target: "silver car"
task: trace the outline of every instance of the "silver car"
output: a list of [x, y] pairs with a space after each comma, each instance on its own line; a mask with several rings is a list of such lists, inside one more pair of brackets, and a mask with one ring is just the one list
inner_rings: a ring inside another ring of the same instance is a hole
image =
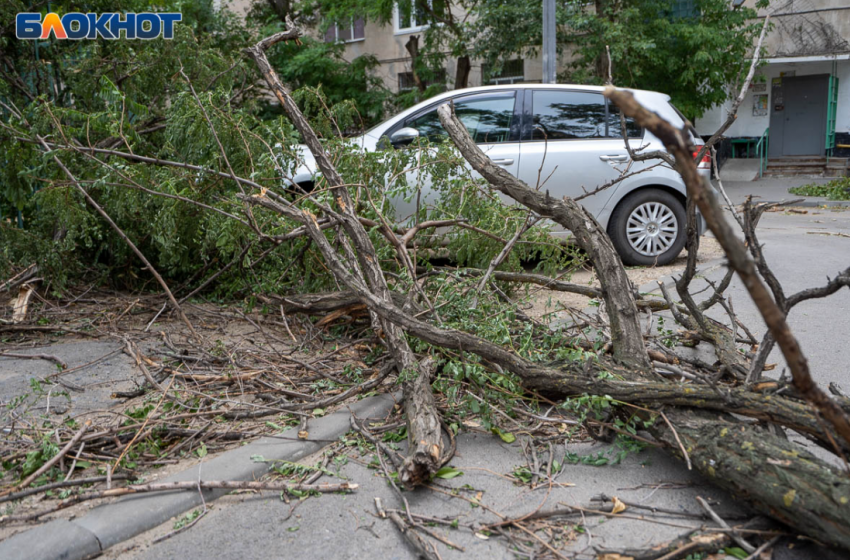
[[[686, 188], [679, 174], [660, 160], [631, 161], [623, 141], [618, 109], [603, 96], [601, 87], [577, 85], [514, 84], [453, 90], [429, 99], [389, 119], [353, 140], [365, 150], [373, 151], [388, 144], [400, 150], [421, 136], [436, 141], [446, 136], [436, 112], [437, 107], [452, 100], [458, 116], [479, 146], [492, 160], [531, 186], [546, 190], [554, 197], [578, 197], [620, 177], [625, 171], [631, 175], [613, 186], [581, 199], [582, 203], [607, 230], [624, 263], [628, 265], [659, 265], [668, 263], [678, 256], [685, 244], [685, 212]], [[664, 93], [630, 89], [640, 103], [681, 128], [686, 122]], [[632, 150], [652, 151], [665, 149], [660, 140], [627, 118], [626, 127]], [[304, 152], [304, 165], [297, 170], [293, 180], [300, 184], [311, 184], [316, 171], [313, 159]], [[397, 198], [394, 202], [397, 217], [403, 219], [415, 211], [415, 204]], [[697, 166], [706, 177], [710, 174], [710, 161], [707, 155]], [[421, 201], [429, 199], [428, 186], [424, 184]], [[556, 227], [555, 235], [569, 235]], [[694, 144], [703, 144], [700, 138], [694, 137]], [[700, 234], [705, 229], [700, 217]]]

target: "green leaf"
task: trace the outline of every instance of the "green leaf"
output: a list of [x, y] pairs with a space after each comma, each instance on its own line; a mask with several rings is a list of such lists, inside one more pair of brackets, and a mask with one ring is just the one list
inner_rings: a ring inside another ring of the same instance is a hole
[[312, 411], [313, 416], [316, 417], [321, 417], [325, 415], [325, 410], [321, 408], [317, 408]]
[[200, 447], [195, 451], [196, 453], [199, 458], [204, 458], [208, 453], [207, 447], [203, 442]]
[[499, 436], [504, 442], [509, 444], [516, 441], [516, 436], [509, 432], [504, 432], [497, 427], [491, 428], [491, 432], [495, 435]]
[[747, 552], [739, 547], [727, 547], [722, 551], [726, 554], [734, 557], [741, 560], [745, 559], [749, 556]]
[[449, 466], [445, 466], [438, 470], [436, 474], [435, 473], [435, 478], [446, 479], [451, 479], [463, 475], [463, 472], [455, 468]]

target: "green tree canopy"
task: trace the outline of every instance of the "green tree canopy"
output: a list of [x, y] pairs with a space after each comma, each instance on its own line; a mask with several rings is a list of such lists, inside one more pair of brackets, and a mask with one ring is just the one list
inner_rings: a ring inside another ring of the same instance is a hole
[[[744, 7], [732, 9], [728, 0], [597, 0], [592, 4], [579, 0], [569, 0], [557, 4], [558, 46], [561, 59], [569, 60], [567, 71], [559, 76], [559, 81], [604, 84], [608, 71], [606, 47], [610, 48], [614, 81], [617, 86], [661, 91], [670, 94], [677, 107], [691, 119], [701, 116], [708, 108], [727, 100], [728, 86], [736, 81], [749, 65], [752, 48], [763, 22], [757, 19], [755, 10]], [[540, 0], [481, 0], [476, 6], [475, 55], [497, 66], [518, 53], [535, 54], [542, 41], [541, 31], [542, 9]], [[766, 5], [768, 1], [762, 0], [758, 6]]]

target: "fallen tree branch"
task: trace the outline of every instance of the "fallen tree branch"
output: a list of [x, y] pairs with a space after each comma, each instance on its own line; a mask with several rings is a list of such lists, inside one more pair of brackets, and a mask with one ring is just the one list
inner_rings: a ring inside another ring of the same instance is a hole
[[766, 289], [747, 250], [722, 215], [722, 208], [710, 191], [709, 187], [699, 175], [690, 153], [690, 141], [683, 131], [676, 129], [656, 114], [648, 111], [639, 104], [631, 93], [608, 86], [604, 93], [626, 113], [664, 142], [669, 152], [676, 157], [677, 167], [687, 187], [688, 193], [700, 210], [707, 224], [725, 251], [731, 267], [735, 269], [760, 312], [769, 330], [779, 346], [790, 368], [795, 388], [832, 424], [846, 443], [850, 444], [850, 418], [812, 379], [807, 360], [797, 340], [787, 323], [785, 314]]
[[4, 357], [18, 359], [40, 359], [50, 361], [63, 369], [67, 369], [68, 365], [55, 355], [43, 354], [22, 354], [7, 352], [0, 353], [0, 357]]
[[[302, 32], [288, 19], [286, 30], [265, 39], [244, 51], [251, 57], [314, 157], [323, 177], [330, 187], [337, 212], [325, 207], [324, 211], [338, 222], [353, 245], [354, 250], [343, 240], [342, 249], [348, 253], [345, 259], [351, 263], [355, 275], [350, 276], [349, 269], [340, 262], [338, 267], [331, 267], [337, 279], [345, 283], [344, 276], [366, 284], [369, 292], [374, 294], [381, 302], [392, 302], [391, 294], [380, 266], [380, 261], [366, 231], [355, 212], [355, 205], [344, 181], [334, 166], [319, 139], [297, 106], [289, 90], [280, 80], [268, 61], [265, 50], [280, 41], [297, 40]], [[431, 362], [426, 359], [420, 363], [410, 348], [404, 333], [397, 324], [382, 318], [377, 318], [402, 379], [410, 445], [410, 452], [399, 474], [405, 485], [413, 486], [428, 482], [437, 471], [442, 451], [442, 443], [439, 418], [430, 385]], [[339, 259], [338, 254], [330, 245], [320, 229], [315, 216], [309, 212], [286, 208], [298, 221], [306, 224], [311, 237], [327, 259]], [[275, 201], [278, 207], [285, 208], [281, 201]]]
[[59, 462], [81, 439], [92, 424], [92, 420], [87, 420], [66, 445], [55, 455], [51, 459], [47, 461], [38, 469], [20, 483], [1, 493], [0, 497], [10, 494], [15, 490], [19, 488], [25, 488]]

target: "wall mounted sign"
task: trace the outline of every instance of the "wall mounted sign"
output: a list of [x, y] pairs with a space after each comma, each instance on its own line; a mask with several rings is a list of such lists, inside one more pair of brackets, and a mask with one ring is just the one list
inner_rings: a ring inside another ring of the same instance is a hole
[[768, 114], [768, 95], [757, 95], [753, 97], [753, 106], [752, 115], [756, 117], [767, 116]]

